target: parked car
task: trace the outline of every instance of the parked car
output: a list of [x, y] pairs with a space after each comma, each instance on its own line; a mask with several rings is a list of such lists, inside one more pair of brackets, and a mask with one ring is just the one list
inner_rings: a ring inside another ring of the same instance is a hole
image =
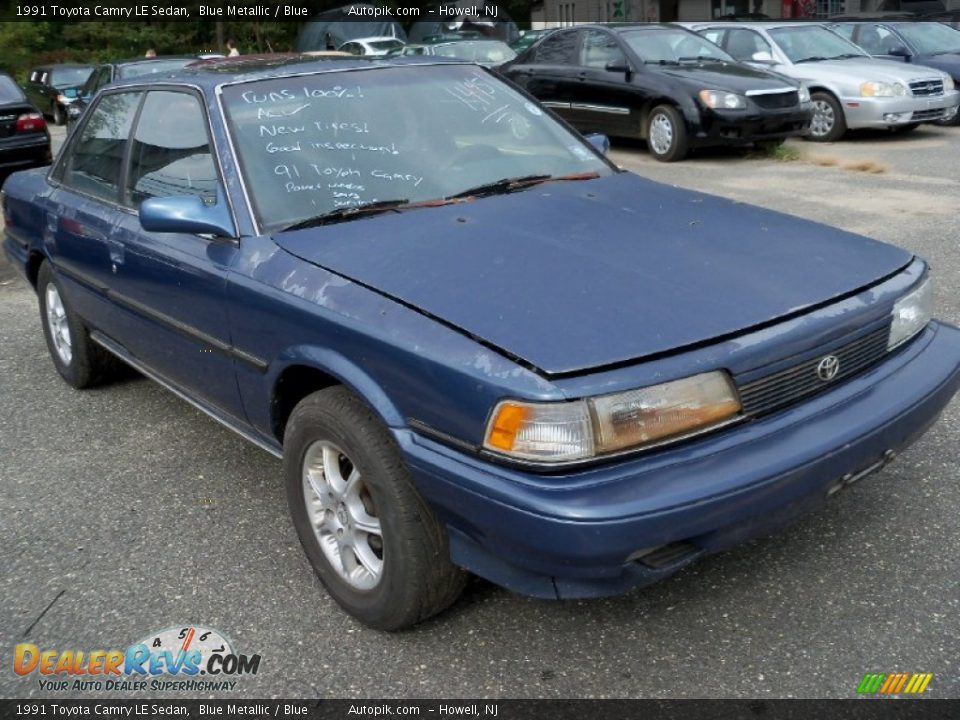
[[806, 89], [799, 82], [740, 64], [721, 49], [684, 28], [667, 25], [630, 25], [608, 26], [594, 25], [555, 31], [500, 71], [580, 130], [646, 140], [652, 156], [661, 161], [681, 160], [691, 147], [737, 145], [760, 142], [775, 143], [806, 132], [813, 112]]
[[365, 37], [351, 40], [341, 45], [338, 49], [351, 55], [372, 57], [385, 55], [391, 50], [398, 48], [403, 47], [404, 42], [396, 37]]
[[393, 50], [388, 53], [388, 57], [429, 56], [436, 56], [471, 61], [492, 68], [498, 67], [516, 57], [516, 53], [505, 43], [500, 40], [475, 40], [444, 41], [433, 43], [410, 44]]
[[[953, 79], [955, 87], [960, 81], [960, 32], [938, 22], [875, 22], [830, 24], [829, 28], [850, 40], [872, 56], [883, 59], [903, 61], [917, 65], [934, 68], [947, 74]], [[941, 120], [941, 123], [955, 124], [959, 117], [955, 114], [952, 118]]]
[[52, 158], [49, 132], [42, 115], [28, 100], [21, 89], [11, 77], [5, 74], [0, 74], [0, 182], [12, 170], [50, 165]]
[[224, 55], [208, 55], [202, 58], [198, 56], [163, 56], [151, 58], [142, 57], [105, 63], [96, 67], [78, 92], [75, 100], [67, 109], [68, 121], [72, 123], [80, 116], [96, 92], [101, 88], [123, 79], [139, 77], [146, 75], [172, 73], [200, 59], [211, 60], [223, 59]]
[[906, 250], [775, 212], [650, 181], [615, 167], [593, 146], [495, 73], [472, 64], [410, 60], [379, 64], [331, 61], [199, 66], [176, 77], [125, 80], [99, 92], [49, 171], [15, 172], [4, 185], [5, 253], [38, 293], [42, 328], [55, 370], [75, 389], [109, 379], [119, 357], [265, 450], [280, 456], [294, 525], [310, 562], [336, 602], [364, 623], [384, 630], [405, 627], [445, 608], [457, 598], [468, 571], [528, 595], [550, 598], [590, 597], [623, 592], [665, 577], [706, 554], [773, 530], [885, 464], [931, 425], [960, 386], [960, 329], [931, 320], [932, 282], [927, 264]]
[[42, 113], [51, 118], [56, 125], [63, 125], [67, 119], [67, 108], [75, 102], [79, 90], [89, 77], [94, 68], [90, 65], [56, 64], [35, 67], [30, 73], [24, 89], [31, 103]]
[[873, 58], [848, 40], [819, 24], [779, 22], [738, 25], [715, 23], [689, 24], [708, 39], [723, 48], [737, 59], [757, 67], [766, 67], [804, 82], [811, 90], [815, 111], [808, 138], [815, 141], [837, 141], [850, 129], [867, 128], [887, 129], [902, 133], [912, 131], [922, 123], [952, 119], [956, 114], [960, 97], [950, 76], [937, 70]]

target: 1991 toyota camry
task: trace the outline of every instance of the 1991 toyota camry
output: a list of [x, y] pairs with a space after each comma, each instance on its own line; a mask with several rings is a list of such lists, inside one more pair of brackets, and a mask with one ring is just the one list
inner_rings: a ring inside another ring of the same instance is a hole
[[118, 357], [282, 459], [290, 507], [304, 549], [333, 598], [373, 628], [402, 629], [455, 601], [468, 571], [522, 593], [556, 599], [618, 593], [652, 582], [708, 553], [775, 528], [883, 464], [930, 426], [960, 385], [960, 330], [931, 320], [931, 283], [925, 262], [896, 247], [746, 205], [662, 185], [616, 169], [592, 146], [531, 99], [476, 65], [410, 60], [392, 64], [350, 59], [308, 63], [220, 64], [160, 80], [131, 80], [98, 93], [51, 169], [15, 173], [4, 186], [5, 250], [38, 293], [43, 329], [55, 368], [75, 389], [108, 379]]

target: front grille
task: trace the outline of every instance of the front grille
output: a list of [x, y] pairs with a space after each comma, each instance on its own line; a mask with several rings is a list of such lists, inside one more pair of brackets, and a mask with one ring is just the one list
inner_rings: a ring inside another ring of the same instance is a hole
[[931, 109], [929, 110], [915, 111], [911, 117], [911, 122], [923, 122], [940, 119], [945, 115], [945, 109]]
[[797, 106], [799, 102], [798, 92], [794, 91], [774, 93], [765, 93], [750, 96], [750, 99], [758, 106], [765, 109], [783, 109]]
[[913, 96], [918, 97], [942, 96], [944, 92], [942, 79], [930, 80], [915, 81], [910, 83], [910, 89]]
[[[878, 363], [886, 356], [889, 333], [889, 327], [885, 326], [842, 347], [781, 371], [766, 376], [739, 387], [744, 415], [754, 417], [771, 412], [833, 387], [839, 382], [855, 375]], [[818, 365], [826, 355], [834, 355], [839, 361], [839, 368], [835, 377], [828, 381], [821, 380], [817, 372]]]

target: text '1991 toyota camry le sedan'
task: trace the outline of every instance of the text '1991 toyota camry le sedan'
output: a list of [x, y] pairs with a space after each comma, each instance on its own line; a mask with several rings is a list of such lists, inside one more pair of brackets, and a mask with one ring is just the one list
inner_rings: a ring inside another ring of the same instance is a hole
[[412, 60], [390, 63], [348, 59], [319, 62], [224, 63], [162, 79], [125, 81], [98, 92], [51, 169], [15, 173], [4, 186], [5, 251], [37, 291], [46, 341], [57, 372], [76, 389], [109, 379], [115, 358], [129, 363], [265, 449], [281, 457], [294, 525], [315, 570], [338, 604], [376, 629], [402, 629], [454, 602], [469, 571], [519, 592], [553, 599], [619, 593], [658, 580], [710, 552], [769, 531], [884, 464], [931, 425], [960, 385], [960, 330], [931, 320], [932, 284], [925, 263], [904, 250], [792, 217], [652, 182], [617, 168], [537, 103], [478, 65]]

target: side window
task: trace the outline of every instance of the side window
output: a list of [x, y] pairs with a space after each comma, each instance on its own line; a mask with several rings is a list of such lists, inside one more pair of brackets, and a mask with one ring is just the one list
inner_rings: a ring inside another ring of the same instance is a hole
[[711, 28], [699, 32], [699, 34], [709, 41], [719, 46], [722, 46], [722, 42], [724, 31], [716, 28]]
[[557, 65], [564, 64], [576, 64], [577, 60], [576, 56], [578, 31], [564, 31], [553, 33], [542, 41], [536, 52], [535, 62], [539, 64]]
[[97, 71], [93, 77], [93, 84], [91, 92], [95, 92], [109, 83], [110, 79], [111, 70], [109, 66], [106, 66]]
[[61, 180], [66, 185], [81, 192], [112, 201], [118, 200], [118, 186], [122, 168], [126, 143], [141, 96], [139, 92], [104, 95], [88, 113], [88, 120], [83, 126], [80, 136], [71, 145], [65, 158]]
[[206, 119], [199, 101], [193, 94], [168, 91], [148, 92], [132, 142], [131, 159], [126, 190], [126, 202], [136, 205], [150, 197], [193, 195], [201, 197], [208, 203], [215, 200], [218, 181], [210, 146]]
[[616, 62], [621, 65], [626, 63], [626, 57], [611, 33], [595, 30], [586, 30], [581, 52], [581, 65], [596, 68], [602, 69], [612, 62]]
[[892, 32], [883, 26], [873, 24], [861, 26], [855, 42], [864, 50], [871, 55], [882, 55], [889, 54], [890, 49], [899, 44]]
[[726, 51], [739, 61], [748, 62], [752, 61], [754, 53], [765, 52], [772, 55], [772, 50], [770, 46], [762, 36], [751, 30], [737, 28], [728, 30]]

